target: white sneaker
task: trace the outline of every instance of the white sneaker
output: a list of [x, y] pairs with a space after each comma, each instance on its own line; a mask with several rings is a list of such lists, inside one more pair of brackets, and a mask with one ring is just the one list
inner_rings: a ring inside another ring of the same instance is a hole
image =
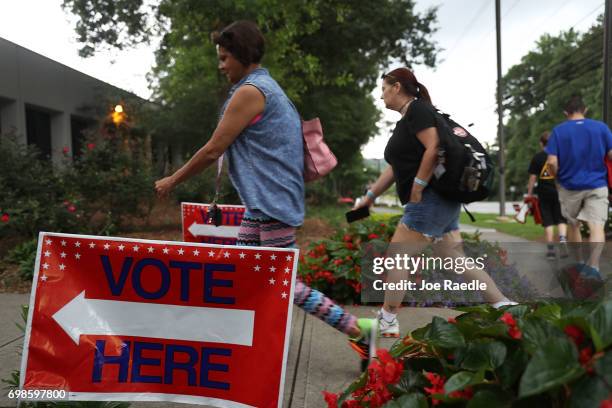
[[400, 337], [399, 328], [399, 323], [396, 317], [390, 322], [384, 319], [382, 314], [380, 311], [377, 316], [378, 326], [378, 332], [381, 337], [398, 338]]
[[517, 304], [519, 303], [509, 300], [505, 300], [503, 301], [499, 301], [492, 304], [491, 305], [493, 308], [498, 309], [504, 306], [518, 305]]

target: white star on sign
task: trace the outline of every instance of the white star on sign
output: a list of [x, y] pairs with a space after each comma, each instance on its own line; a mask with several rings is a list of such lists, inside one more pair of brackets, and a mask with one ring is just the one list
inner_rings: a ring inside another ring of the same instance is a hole
[[287, 294], [286, 292], [283, 292], [281, 295], [282, 298], [285, 299], [286, 299], [288, 295]]
[[275, 272], [276, 268], [273, 266], [272, 266], [269, 268], [270, 272], [273, 272], [271, 273]]
[[75, 247], [79, 248], [81, 244], [78, 240], [76, 243], [75, 241]]
[[199, 253], [199, 249], [198, 251], [197, 249], [193, 251], [193, 255], [196, 256], [198, 256], [200, 252]]
[[213, 257], [215, 254], [215, 252], [211, 250], [211, 251], [208, 252], [208, 256], [211, 257]]
[[62, 246], [66, 246], [66, 241], [64, 240], [62, 240], [61, 243]]
[[276, 255], [274, 254], [273, 253], [270, 257], [271, 260], [276, 260]]
[[81, 256], [78, 252], [77, 254], [76, 252], [75, 257], [77, 260], [80, 259]]
[[289, 254], [286, 258], [287, 261], [291, 261], [292, 260], [292, 256], [290, 255]]
[[288, 286], [289, 282], [289, 281], [285, 279], [284, 281], [283, 279], [283, 284], [284, 286]]
[[65, 252], [61, 252], [61, 255], [60, 253], [61, 258], [66, 258], [67, 254]]
[[93, 249], [96, 245], [95, 244], [94, 242], [90, 242], [89, 247]]
[[107, 250], [110, 248], [110, 244], [106, 243], [104, 245], [104, 249]]
[[239, 254], [240, 258], [240, 259], [244, 259], [246, 255], [246, 254], [242, 252]]
[[276, 281], [272, 278], [269, 280], [269, 282], [271, 285], [275, 284]]
[[254, 268], [254, 269], [256, 272], [260, 271], [261, 267], [258, 265], [257, 264]]
[[230, 257], [230, 253], [226, 251], [223, 255], [224, 255], [224, 258], [228, 258]]
[[262, 256], [258, 253], [256, 254], [255, 255], [255, 259], [259, 260], [261, 257]]
[[60, 264], [59, 267], [59, 269], [63, 271], [65, 269], [65, 265], [64, 264]]
[[45, 257], [49, 257], [51, 254], [51, 252], [47, 250], [47, 251], [44, 252]]
[[181, 247], [178, 251], [179, 255], [183, 255], [184, 251]]
[[46, 275], [42, 275], [41, 278], [42, 281], [47, 281], [47, 277], [48, 278]]
[[139, 251], [139, 247], [137, 245], [133, 247], [133, 250], [134, 252], [138, 252]]
[[286, 267], [284, 271], [286, 272], [284, 273], [288, 273], [286, 274], [290, 273], [290, 268]]
[[169, 253], [169, 249], [167, 248], [163, 248], [163, 250], [162, 250], [164, 254], [168, 254]]
[[41, 266], [43, 266], [43, 269], [47, 269], [49, 268], [49, 264], [47, 263], [45, 263]]
[[153, 247], [149, 247], [148, 250], [149, 253], [153, 253], [154, 252], [154, 248]]
[[120, 251], [124, 251], [123, 250], [125, 246], [122, 244], [118, 246], [118, 248]]
[[47, 245], [49, 245], [53, 242], [49, 239], [48, 239], [45, 241]]

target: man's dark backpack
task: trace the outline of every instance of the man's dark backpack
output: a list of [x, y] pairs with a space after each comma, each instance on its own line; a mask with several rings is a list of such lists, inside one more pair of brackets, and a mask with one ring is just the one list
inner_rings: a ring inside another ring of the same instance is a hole
[[479, 141], [464, 128], [451, 119], [449, 115], [436, 111], [437, 128], [440, 142], [439, 146], [437, 163], [434, 169], [434, 174], [430, 182], [435, 191], [445, 198], [463, 203], [469, 203], [487, 198], [490, 194], [494, 174], [492, 162], [489, 155]]

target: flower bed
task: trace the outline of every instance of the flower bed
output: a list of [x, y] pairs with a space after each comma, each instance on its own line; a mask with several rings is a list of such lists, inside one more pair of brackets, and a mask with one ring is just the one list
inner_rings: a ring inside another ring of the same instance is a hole
[[[371, 268], [363, 261], [373, 247], [378, 252], [383, 253], [394, 232], [400, 216], [375, 216], [370, 219], [356, 223], [340, 229], [329, 238], [312, 242], [300, 256], [299, 276], [307, 284], [321, 291], [340, 304], [361, 304], [362, 278], [361, 267]], [[475, 257], [486, 254], [485, 268], [503, 292], [518, 299], [533, 299], [535, 295], [528, 281], [520, 276], [516, 268], [508, 262], [506, 251], [497, 244], [480, 239], [479, 234], [463, 234], [465, 256]], [[430, 306], [435, 305], [452, 306], [457, 305], [456, 298], [454, 303], [441, 291], [423, 299], [416, 299], [407, 303], [411, 305]], [[441, 271], [420, 271], [417, 279], [439, 275]], [[466, 297], [462, 304], [481, 303], [483, 298]]]
[[378, 358], [371, 362], [367, 370], [346, 390], [339, 394], [323, 392], [328, 407], [443, 407], [447, 406], [475, 408], [480, 407], [612, 407], [612, 300], [601, 303], [518, 305], [500, 311], [484, 305], [459, 309], [467, 312], [449, 321], [436, 317], [425, 327], [416, 330], [398, 342], [389, 350], [379, 350]]

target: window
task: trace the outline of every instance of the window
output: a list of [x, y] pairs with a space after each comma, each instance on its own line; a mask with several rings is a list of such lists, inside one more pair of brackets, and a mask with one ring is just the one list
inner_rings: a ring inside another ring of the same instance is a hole
[[30, 107], [26, 107], [26, 127], [27, 141], [28, 145], [35, 145], [40, 150], [41, 158], [48, 159], [51, 157], [51, 121], [50, 114]]

